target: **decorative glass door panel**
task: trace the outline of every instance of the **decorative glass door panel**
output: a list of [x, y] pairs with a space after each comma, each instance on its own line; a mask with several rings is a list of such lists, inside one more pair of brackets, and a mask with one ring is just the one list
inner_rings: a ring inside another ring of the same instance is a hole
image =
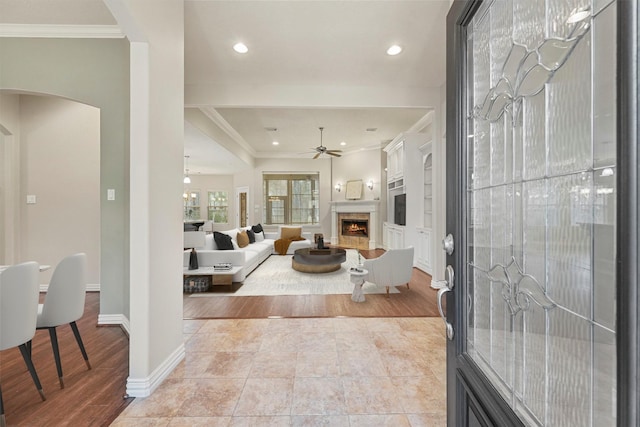
[[466, 351], [525, 424], [551, 426], [599, 426], [616, 424], [615, 266], [616, 200], [616, 0], [496, 0], [482, 3], [467, 30], [467, 184], [467, 241], [466, 254], [467, 300]]

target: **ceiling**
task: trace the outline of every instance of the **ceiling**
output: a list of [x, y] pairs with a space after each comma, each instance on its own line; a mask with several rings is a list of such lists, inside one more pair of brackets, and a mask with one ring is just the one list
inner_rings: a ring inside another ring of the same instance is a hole
[[[324, 127], [323, 145], [346, 152], [383, 146], [400, 133], [415, 128], [426, 114], [439, 104], [428, 94], [437, 93], [445, 81], [445, 20], [450, 0], [399, 0], [359, 1], [185, 0], [185, 107], [203, 112], [224, 134], [227, 143], [214, 140], [196, 126], [186, 123], [185, 128], [185, 154], [190, 155], [189, 168], [192, 173], [228, 173], [246, 166], [237, 155], [238, 149], [255, 157], [312, 157], [311, 149], [320, 143], [319, 127]], [[102, 0], [0, 0], [0, 22], [16, 24], [91, 25], [114, 25], [115, 21]], [[249, 47], [249, 53], [239, 55], [231, 47], [240, 40]], [[393, 43], [405, 49], [397, 56], [389, 56], [384, 52]]]

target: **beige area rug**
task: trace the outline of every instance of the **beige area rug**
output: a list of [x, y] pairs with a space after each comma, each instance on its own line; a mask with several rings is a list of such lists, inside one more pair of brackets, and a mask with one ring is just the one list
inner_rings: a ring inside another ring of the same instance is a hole
[[[350, 281], [348, 270], [352, 267], [357, 265], [358, 261], [357, 251], [353, 249], [347, 249], [346, 262], [342, 264], [341, 269], [334, 272], [318, 274], [304, 273], [291, 269], [291, 255], [280, 256], [272, 255], [249, 275], [241, 286], [234, 292], [210, 292], [193, 294], [189, 297], [243, 296], [265, 296], [351, 294], [355, 285]], [[378, 286], [367, 281], [363, 287], [364, 294], [371, 294], [386, 293], [386, 288]], [[390, 287], [390, 293], [400, 293], [395, 287]]]

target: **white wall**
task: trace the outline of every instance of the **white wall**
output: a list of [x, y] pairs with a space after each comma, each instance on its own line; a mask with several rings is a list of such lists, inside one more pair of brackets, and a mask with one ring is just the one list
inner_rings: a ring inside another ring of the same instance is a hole
[[[383, 178], [381, 174], [381, 156], [386, 155], [381, 148], [346, 153], [341, 157], [333, 160], [332, 200], [337, 201], [345, 200], [345, 185], [347, 181], [354, 180], [363, 180], [363, 186], [362, 200], [378, 200], [381, 195], [382, 187], [386, 185], [386, 177]], [[334, 188], [337, 181], [342, 184], [342, 192], [336, 192]], [[373, 191], [366, 187], [367, 182], [371, 180], [374, 184]]]
[[20, 154], [20, 118], [19, 95], [8, 93], [0, 90], [0, 132], [3, 137], [3, 159], [0, 178], [3, 188], [3, 221], [0, 227], [3, 231], [3, 256], [0, 263], [9, 264], [15, 263], [19, 258], [21, 243], [19, 236], [22, 222], [20, 211], [19, 194], [20, 178], [19, 174]]
[[[79, 101], [100, 108], [100, 213], [101, 217], [100, 230], [101, 235], [100, 264], [100, 318], [113, 319], [113, 323], [118, 323], [129, 315], [128, 217], [129, 213], [128, 188], [128, 123], [129, 101], [128, 44], [122, 40], [2, 38], [0, 42], [0, 61], [2, 65], [0, 76], [0, 88], [19, 92], [49, 94]], [[115, 201], [106, 201], [106, 188], [115, 188], [117, 197]], [[13, 222], [20, 229], [19, 218]]]
[[129, 184], [131, 192], [130, 205], [130, 290], [131, 306], [130, 375], [127, 382], [127, 391], [131, 396], [142, 397], [149, 395], [184, 357], [182, 329], [182, 260], [183, 235], [181, 225], [182, 215], [184, 133], [184, 2], [172, 0], [105, 0], [106, 4], [129, 38], [130, 44], [130, 137], [129, 156], [131, 164]]
[[[100, 258], [100, 110], [94, 107], [60, 98], [20, 95], [20, 110], [22, 161], [22, 181], [19, 201], [23, 222], [20, 231], [22, 246], [20, 261], [34, 260], [42, 264], [57, 265], [64, 257], [82, 251], [88, 255], [88, 283], [92, 285], [99, 284], [100, 278], [99, 262]], [[41, 284], [49, 283], [53, 269], [40, 274]], [[36, 196], [37, 204], [25, 204], [25, 198], [27, 194]]]

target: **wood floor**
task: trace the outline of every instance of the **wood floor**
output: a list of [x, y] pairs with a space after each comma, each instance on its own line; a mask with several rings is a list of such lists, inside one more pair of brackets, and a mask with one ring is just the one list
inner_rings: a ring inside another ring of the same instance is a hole
[[128, 374], [129, 340], [120, 327], [98, 327], [97, 322], [99, 310], [99, 292], [88, 292], [86, 299], [85, 314], [77, 323], [93, 369], [87, 369], [70, 327], [66, 325], [59, 327], [57, 332], [66, 388], [60, 389], [48, 332], [44, 330], [37, 331], [33, 340], [32, 357], [47, 400], [42, 402], [17, 347], [0, 352], [0, 385], [2, 389], [7, 425], [12, 426], [108, 426], [132, 399], [123, 399]]
[[[129, 341], [125, 333], [118, 327], [98, 327], [97, 322], [99, 311], [99, 293], [88, 292], [85, 313], [82, 319], [77, 322], [93, 368], [90, 372], [86, 367], [69, 326], [58, 327], [58, 336], [65, 379], [65, 389], [59, 388], [52, 351], [47, 331], [38, 331], [33, 341], [33, 360], [48, 400], [42, 402], [29, 375], [18, 349], [10, 349], [0, 352], [0, 383], [3, 393], [7, 426], [108, 426], [133, 399], [124, 399], [128, 373]], [[184, 317], [189, 319], [198, 318], [262, 318], [270, 316], [295, 317], [334, 317], [341, 316], [364, 317], [437, 317], [436, 291], [430, 288], [431, 277], [415, 268], [409, 288], [399, 287], [400, 294], [384, 295], [367, 295], [365, 303], [353, 303], [348, 295], [332, 295], [251, 297], [184, 298]], [[367, 258], [379, 256], [383, 250], [360, 251]]]
[[[350, 299], [351, 295], [313, 295], [291, 296], [246, 296], [242, 297], [224, 296], [208, 298], [190, 298], [188, 294], [183, 297], [184, 319], [243, 318], [264, 318], [272, 316], [289, 317], [335, 317], [340, 316], [363, 317], [434, 317], [439, 315], [436, 300], [437, 291], [430, 288], [431, 276], [414, 267], [409, 289], [403, 286], [398, 287], [400, 294], [391, 294], [390, 299], [382, 294], [366, 295], [366, 301], [362, 303], [355, 303]], [[375, 258], [385, 252], [381, 249], [360, 251], [365, 258]]]

